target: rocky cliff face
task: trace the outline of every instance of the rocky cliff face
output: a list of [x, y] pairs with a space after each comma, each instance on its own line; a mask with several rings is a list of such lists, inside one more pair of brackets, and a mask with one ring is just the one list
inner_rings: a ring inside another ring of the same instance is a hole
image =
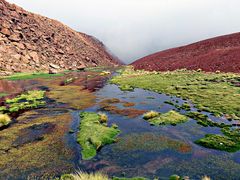
[[213, 72], [217, 71], [228, 72], [233, 72], [240, 73], [240, 33], [236, 33], [234, 34], [226, 35], [202, 41], [192, 44], [159, 52], [145, 57], [138, 60], [131, 64], [137, 69], [143, 69], [152, 71], [155, 70], [160, 71], [164, 71], [180, 69], [186, 68], [192, 70], [203, 69], [201, 70]]
[[0, 0], [0, 71], [5, 73], [10, 72], [46, 71], [50, 69], [56, 69], [60, 70], [71, 69], [73, 70], [85, 67], [96, 66], [113, 66], [121, 63], [114, 57], [109, 54], [103, 44], [95, 38], [82, 33], [77, 32], [57, 21], [38, 15], [28, 12], [17, 6], [9, 3], [4, 0]]

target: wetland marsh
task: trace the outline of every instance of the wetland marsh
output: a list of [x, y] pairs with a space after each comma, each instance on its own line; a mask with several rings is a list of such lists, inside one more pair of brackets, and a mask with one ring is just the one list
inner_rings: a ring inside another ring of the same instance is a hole
[[112, 73], [116, 70], [100, 69], [90, 69], [83, 72], [66, 72], [59, 75], [50, 76], [40, 74], [35, 78], [29, 75], [25, 78], [21, 78], [17, 75], [0, 80], [1, 87], [1, 113], [8, 114], [11, 121], [0, 129], [0, 178], [5, 179], [51, 179], [58, 178], [65, 174], [70, 174], [78, 170], [90, 173], [101, 172], [114, 179], [136, 177], [143, 177], [149, 179], [167, 179], [174, 174], [192, 179], [200, 179], [205, 175], [215, 179], [240, 179], [239, 171], [240, 167], [239, 151], [240, 147], [239, 113], [240, 91], [239, 83], [240, 75], [236, 74], [206, 73], [202, 72], [184, 71], [167, 72], [163, 73], [136, 71], [128, 68], [113, 76], [108, 71]]

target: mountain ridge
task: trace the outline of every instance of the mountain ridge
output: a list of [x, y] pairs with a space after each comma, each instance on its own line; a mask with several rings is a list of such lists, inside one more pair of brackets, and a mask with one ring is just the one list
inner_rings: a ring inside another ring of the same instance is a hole
[[164, 71], [180, 69], [186, 68], [187, 69], [194, 70], [201, 69], [205, 71], [215, 72], [216, 71], [227, 72], [231, 72], [240, 73], [240, 32], [236, 33], [220, 36], [204, 40], [187, 45], [169, 49], [152, 54], [139, 59], [130, 64], [133, 65], [135, 69], [143, 69], [151, 71], [157, 70], [158, 71]]
[[121, 64], [120, 60], [109, 53], [104, 44], [94, 37], [81, 32], [78, 32], [56, 20], [51, 19], [40, 15], [29, 12], [14, 4], [11, 4], [4, 0], [0, 0], [0, 72], [22, 72], [43, 71], [47, 71], [52, 68], [59, 70], [72, 70], [95, 66], [116, 66]]

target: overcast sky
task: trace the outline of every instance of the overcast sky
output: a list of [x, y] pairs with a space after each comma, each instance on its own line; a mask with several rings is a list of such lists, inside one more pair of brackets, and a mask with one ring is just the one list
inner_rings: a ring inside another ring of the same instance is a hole
[[128, 63], [146, 55], [162, 50], [190, 43], [211, 37], [240, 31], [240, 0], [7, 0], [23, 7], [27, 10], [61, 21], [76, 30], [82, 32], [92, 35], [103, 41], [106, 46], [116, 55], [125, 62]]

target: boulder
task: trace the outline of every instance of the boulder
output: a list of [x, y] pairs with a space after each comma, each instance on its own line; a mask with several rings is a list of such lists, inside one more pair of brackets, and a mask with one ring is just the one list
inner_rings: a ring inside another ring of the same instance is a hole
[[49, 67], [55, 69], [60, 69], [60, 67], [58, 65], [54, 64], [50, 63], [52, 64], [49, 64]]
[[50, 68], [49, 69], [49, 74], [57, 74], [58, 72], [56, 69]]
[[10, 30], [6, 28], [2, 28], [1, 31], [1, 33], [7, 36], [10, 36], [11, 34]]

